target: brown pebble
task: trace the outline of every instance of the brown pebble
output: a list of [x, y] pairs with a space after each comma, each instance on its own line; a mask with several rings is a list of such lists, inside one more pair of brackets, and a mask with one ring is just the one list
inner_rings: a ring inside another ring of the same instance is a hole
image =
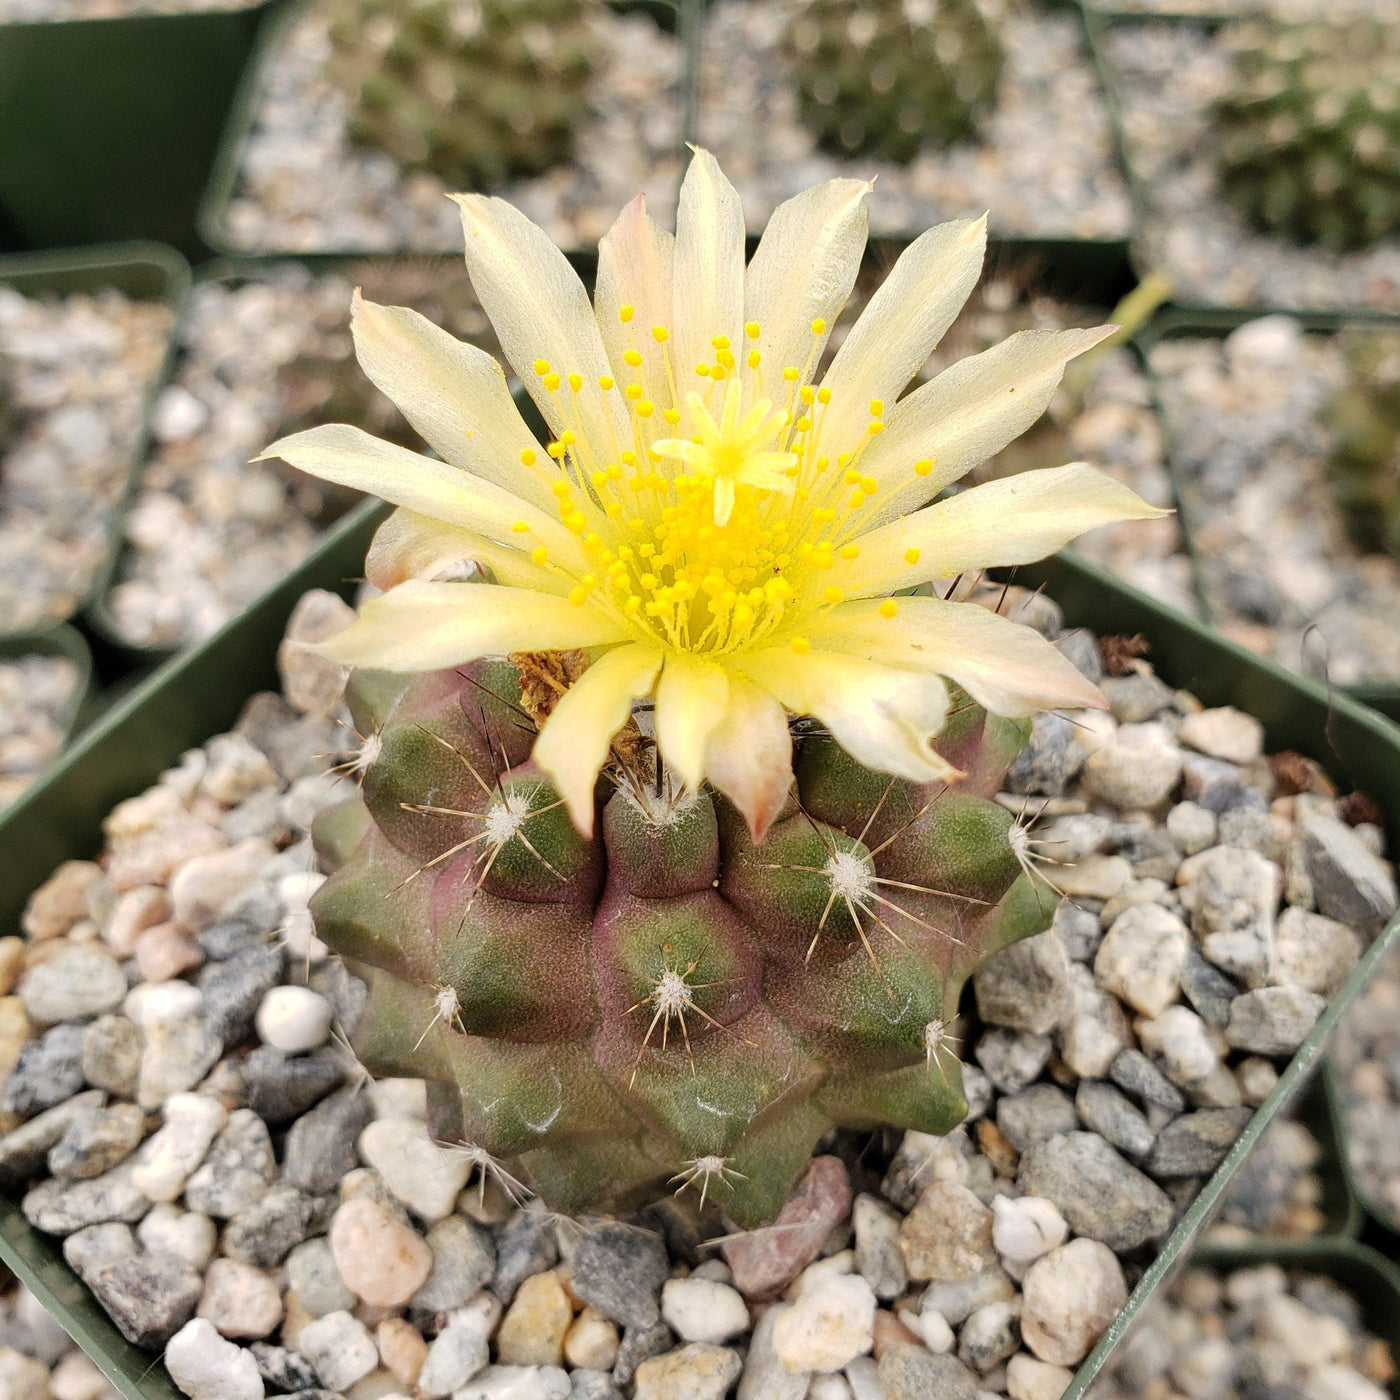
[[383, 1365], [403, 1387], [411, 1389], [416, 1386], [427, 1352], [427, 1345], [418, 1329], [400, 1317], [390, 1317], [381, 1322], [376, 1331], [376, 1340]]
[[873, 1352], [877, 1360], [889, 1346], [899, 1343], [923, 1346], [923, 1341], [894, 1314], [884, 1309], [876, 1310], [873, 1325]]

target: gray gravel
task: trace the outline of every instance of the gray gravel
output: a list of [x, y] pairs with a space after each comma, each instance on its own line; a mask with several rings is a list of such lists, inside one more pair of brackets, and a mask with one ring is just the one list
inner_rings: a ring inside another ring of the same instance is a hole
[[0, 659], [0, 809], [16, 798], [58, 752], [79, 697], [82, 675], [77, 665], [65, 657], [37, 654]]

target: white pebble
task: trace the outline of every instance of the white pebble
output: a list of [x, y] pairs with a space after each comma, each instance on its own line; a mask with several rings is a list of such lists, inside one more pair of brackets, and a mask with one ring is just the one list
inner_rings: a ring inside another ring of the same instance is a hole
[[201, 1165], [212, 1143], [226, 1122], [228, 1112], [220, 1102], [210, 1096], [192, 1093], [177, 1093], [168, 1098], [164, 1105], [164, 1125], [142, 1147], [132, 1171], [132, 1183], [154, 1202], [172, 1202], [179, 1197], [189, 1176]]
[[431, 1141], [425, 1120], [414, 1118], [382, 1118], [367, 1125], [358, 1142], [362, 1160], [377, 1171], [392, 1194], [428, 1223], [435, 1223], [452, 1214], [457, 1198], [474, 1168], [471, 1159], [462, 1152], [441, 1147]]
[[360, 1321], [347, 1312], [332, 1312], [306, 1325], [298, 1336], [297, 1349], [313, 1367], [325, 1388], [334, 1391], [344, 1391], [375, 1369], [378, 1362], [378, 1351], [372, 1336]]
[[439, 1400], [457, 1390], [486, 1367], [489, 1361], [489, 1351], [485, 1340], [470, 1328], [449, 1326], [440, 1332], [429, 1348], [418, 1381], [418, 1391], [429, 1400]]
[[940, 1311], [930, 1303], [927, 1293], [923, 1305], [918, 1315], [903, 1313], [903, 1320], [923, 1341], [928, 1350], [936, 1354], [949, 1353], [955, 1344], [955, 1335], [950, 1324]]
[[1012, 1198], [999, 1194], [993, 1198], [993, 1244], [1000, 1256], [1017, 1264], [1028, 1264], [1063, 1243], [1068, 1233], [1068, 1225], [1058, 1208], [1048, 1199], [1031, 1196]]
[[166, 1367], [177, 1387], [193, 1400], [264, 1400], [265, 1388], [252, 1352], [224, 1339], [207, 1319], [196, 1318], [184, 1326], [168, 1343], [164, 1355]]
[[312, 1050], [324, 1044], [329, 1034], [333, 1013], [330, 1004], [323, 996], [305, 987], [285, 985], [272, 988], [263, 998], [255, 1018], [257, 1031], [263, 1043], [288, 1053]]
[[143, 1028], [165, 1021], [177, 1020], [198, 1014], [202, 1007], [203, 999], [199, 989], [181, 979], [158, 983], [140, 983], [126, 995], [122, 1010], [127, 1018]]
[[567, 1400], [573, 1390], [568, 1373], [559, 1367], [495, 1365], [487, 1369], [454, 1394], [453, 1400]]
[[1067, 1368], [1042, 1361], [1025, 1353], [1019, 1353], [1010, 1359], [1007, 1368], [1007, 1390], [1012, 1400], [1057, 1400], [1073, 1379], [1073, 1372]]
[[168, 1253], [183, 1259], [198, 1271], [203, 1272], [214, 1255], [217, 1244], [217, 1228], [211, 1218], [198, 1212], [186, 1212], [171, 1204], [162, 1203], [154, 1206], [137, 1226], [137, 1237], [146, 1251], [153, 1253]]
[[872, 1348], [876, 1296], [868, 1283], [857, 1274], [829, 1276], [805, 1292], [779, 1318], [773, 1330], [773, 1347], [783, 1365], [791, 1371], [835, 1371]]
[[748, 1308], [742, 1296], [729, 1285], [693, 1277], [667, 1280], [662, 1292], [661, 1306], [664, 1319], [684, 1341], [722, 1343], [746, 1331], [749, 1326]]

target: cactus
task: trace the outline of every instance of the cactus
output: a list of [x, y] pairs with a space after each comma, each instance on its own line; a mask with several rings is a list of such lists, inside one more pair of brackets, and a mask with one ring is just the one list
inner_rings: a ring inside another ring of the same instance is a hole
[[541, 172], [570, 158], [575, 130], [589, 111], [586, 92], [596, 49], [587, 0], [340, 0], [331, 27], [332, 58], [327, 71], [351, 102], [349, 129], [353, 141], [393, 156], [407, 171], [430, 171], [455, 188], [486, 189]]
[[951, 1027], [963, 982], [992, 952], [1047, 925], [1055, 901], [1034, 873], [1023, 828], [990, 798], [1027, 735], [1029, 722], [994, 718], [960, 695], [937, 747], [968, 776], [956, 787], [914, 784], [863, 768], [824, 733], [797, 726], [795, 789], [761, 843], [718, 793], [682, 793], [635, 723], [621, 732], [597, 796], [596, 836], [581, 836], [546, 778], [528, 761], [535, 724], [578, 658], [553, 677], [538, 656], [489, 661], [412, 678], [357, 671], [349, 695], [357, 729], [370, 737], [361, 756], [362, 798], [328, 810], [314, 832], [323, 864], [336, 869], [312, 905], [318, 934], [369, 978], [371, 990], [356, 1049], [374, 1073], [426, 1076], [436, 1136], [465, 1147], [506, 1182], [525, 1177], [557, 1208], [613, 1203], [661, 1181], [692, 1182], [744, 1226], [773, 1217], [816, 1143], [829, 1128], [895, 1124], [935, 1134], [949, 1131], [967, 1111]]
[[1386, 551], [1400, 559], [1400, 333], [1362, 332], [1346, 337], [1343, 346], [1351, 377], [1329, 403], [1325, 418], [1334, 438], [1328, 465], [1333, 492], [1354, 541], [1367, 552]]
[[785, 43], [796, 69], [803, 121], [816, 135], [820, 146], [838, 155], [860, 155], [907, 164], [925, 147], [943, 147], [975, 136], [980, 117], [994, 102], [1004, 56], [995, 24], [979, 0], [863, 0], [854, 6], [847, 0], [804, 0], [790, 18]]
[[1369, 246], [1400, 231], [1400, 30], [1378, 18], [1362, 17], [1283, 25], [1261, 21], [1234, 26], [1224, 37], [1235, 64], [1235, 82], [1216, 104], [1218, 155], [1223, 195], [1256, 227], [1337, 252]]

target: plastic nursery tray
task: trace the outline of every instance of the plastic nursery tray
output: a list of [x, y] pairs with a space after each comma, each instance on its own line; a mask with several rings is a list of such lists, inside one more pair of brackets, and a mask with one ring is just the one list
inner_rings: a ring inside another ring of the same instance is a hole
[[[400, 259], [417, 267], [442, 262], [445, 273], [464, 280], [467, 276], [460, 252], [454, 259], [445, 255], [388, 253], [356, 255], [327, 254], [217, 258], [201, 265], [192, 278], [195, 285], [213, 281], [235, 285], [260, 278], [278, 267], [295, 263], [315, 274], [322, 275], [369, 262], [393, 262]], [[104, 657], [116, 673], [126, 674], [151, 667], [183, 649], [185, 643], [143, 645], [124, 636], [107, 605], [111, 589], [118, 580], [122, 559], [128, 548], [119, 534], [100, 580], [84, 610], [84, 622], [97, 639]], [[156, 392], [172, 383], [180, 368], [182, 353], [178, 333], [172, 336], [171, 350]], [[132, 496], [140, 489], [141, 476], [155, 449], [148, 433], [132, 479]], [[269, 430], [268, 443], [281, 434], [276, 427]], [[345, 309], [345, 326], [349, 327], [350, 309], [348, 300]], [[363, 385], [368, 393], [372, 387], [366, 378]]]
[[[1183, 491], [1183, 476], [1169, 421], [1162, 409], [1150, 360], [1151, 349], [1165, 339], [1190, 337], [1218, 339], [1259, 316], [1278, 313], [1297, 320], [1309, 332], [1333, 335], [1349, 328], [1396, 327], [1395, 319], [1379, 312], [1340, 313], [1281, 311], [1277, 308], [1198, 310], [1178, 307], [1161, 313], [1136, 337], [1153, 391], [1173, 479], [1181, 529], [1192, 567], [1198, 604], [1203, 618], [1213, 621], [1214, 611], [1195, 544], [1190, 496]], [[1377, 680], [1341, 687], [1347, 694], [1400, 723], [1400, 676], [1391, 681]]]
[[[245, 146], [255, 124], [266, 83], [266, 69], [311, 0], [272, 0], [273, 6], [260, 27], [253, 50], [235, 95], [197, 211], [196, 224], [202, 241], [223, 256], [300, 256], [325, 252], [351, 258], [392, 255], [397, 252], [413, 255], [460, 253], [460, 245], [452, 242], [441, 248], [309, 248], [244, 247], [231, 236], [226, 224], [227, 209], [236, 193]], [[649, 14], [663, 32], [676, 35], [683, 51], [683, 63], [676, 96], [680, 109], [679, 157], [688, 158], [688, 144], [694, 132], [698, 82], [699, 34], [703, 12], [712, 0], [604, 0], [611, 8], [622, 13]], [[592, 245], [565, 251], [592, 255]]]
[[124, 14], [104, 18], [0, 23], [0, 234], [14, 246], [36, 248], [136, 237], [159, 238], [194, 256], [201, 252], [194, 217], [257, 26], [282, 0], [262, 0], [242, 8], [171, 14]]
[[[1150, 184], [1138, 167], [1123, 118], [1125, 107], [1121, 79], [1110, 53], [1109, 35], [1116, 26], [1147, 25], [1189, 28], [1208, 35], [1240, 21], [1280, 24], [1285, 22], [1262, 2], [1230, 12], [1204, 13], [1176, 10], [1159, 12], [1122, 10], [1111, 5], [1097, 6], [1093, 0], [1078, 0], [1085, 24], [1090, 52], [1106, 101], [1118, 151], [1120, 165], [1127, 181], [1132, 207], [1132, 227], [1129, 243], [1129, 259], [1141, 277], [1154, 269], [1145, 249], [1144, 232], [1155, 217], [1149, 196]], [[1225, 308], [1247, 319], [1283, 309], [1304, 319], [1311, 315], [1356, 318], [1386, 318], [1394, 322], [1400, 315], [1400, 303], [1388, 310], [1335, 299], [1284, 309], [1261, 300], [1229, 303], [1227, 308], [1217, 302], [1185, 293], [1173, 302], [1177, 308], [1208, 316]], [[1280, 236], [1249, 233], [1249, 238], [1258, 237], [1287, 244]], [[1248, 257], [1248, 247], [1243, 247], [1240, 256]]]
[[[90, 650], [81, 633], [65, 623], [45, 630], [29, 633], [12, 633], [0, 638], [0, 662], [7, 662], [33, 656], [62, 657], [72, 662], [79, 676], [72, 696], [59, 716], [63, 737], [60, 752], [96, 709], [93, 689], [93, 664]], [[0, 812], [4, 811], [7, 804], [0, 802]]]
[[[231, 726], [248, 695], [276, 684], [275, 651], [291, 609], [306, 588], [324, 587], [350, 594], [372, 529], [386, 512], [379, 503], [366, 503], [334, 528], [306, 561], [207, 642], [169, 661], [108, 711], [0, 821], [0, 932], [15, 926], [29, 895], [63, 859], [91, 856], [100, 846], [101, 822], [114, 804], [143, 790], [186, 749]], [[1145, 635], [1161, 672], [1211, 705], [1233, 703], [1263, 720], [1270, 746], [1306, 752], [1345, 781], [1361, 780], [1386, 809], [1391, 846], [1400, 844], [1400, 730], [1345, 697], [1330, 701], [1322, 689], [1242, 650], [1083, 561], [1065, 555], [1020, 575], [1045, 584], [1072, 624]], [[150, 1356], [126, 1343], [67, 1265], [55, 1243], [29, 1227], [15, 1200], [0, 1195], [0, 1257], [40, 1299], [123, 1393], [134, 1400], [173, 1400], [176, 1391]], [[1399, 915], [1370, 947], [1237, 1142], [1167, 1241], [1118, 1318], [1078, 1372], [1065, 1400], [1078, 1400], [1114, 1349], [1125, 1327], [1210, 1220], [1233, 1173], [1271, 1120], [1299, 1089], [1338, 1017], [1355, 997], [1378, 959], [1400, 936]]]
[[[27, 295], [91, 292], [114, 288], [135, 300], [163, 302], [173, 312], [164, 365], [146, 386], [141, 424], [128, 459], [127, 477], [109, 523], [108, 558], [97, 571], [92, 588], [73, 610], [76, 615], [105, 585], [121, 533], [121, 520], [139, 464], [144, 460], [148, 438], [149, 410], [170, 366], [174, 334], [189, 289], [191, 273], [184, 259], [170, 247], [148, 242], [131, 242], [62, 252], [28, 253], [0, 257], [0, 285], [10, 286]], [[0, 625], [0, 640], [7, 635]]]

